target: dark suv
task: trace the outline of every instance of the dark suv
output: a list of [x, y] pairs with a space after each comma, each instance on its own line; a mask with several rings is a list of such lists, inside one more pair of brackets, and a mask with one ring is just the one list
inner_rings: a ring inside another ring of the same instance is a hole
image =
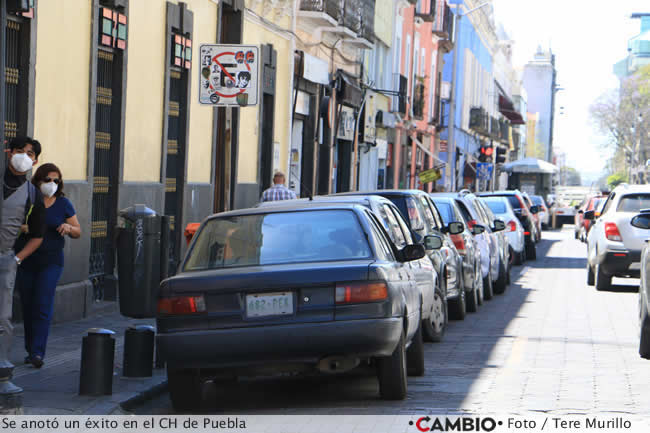
[[528, 207], [524, 198], [520, 192], [516, 191], [494, 191], [496, 192], [481, 193], [480, 196], [499, 196], [507, 198], [514, 210], [515, 214], [522, 224], [524, 228], [525, 242], [525, 247], [522, 253], [526, 255], [521, 259], [536, 260], [536, 255], [535, 237], [536, 229], [534, 216], [538, 211], [538, 207], [534, 206]]

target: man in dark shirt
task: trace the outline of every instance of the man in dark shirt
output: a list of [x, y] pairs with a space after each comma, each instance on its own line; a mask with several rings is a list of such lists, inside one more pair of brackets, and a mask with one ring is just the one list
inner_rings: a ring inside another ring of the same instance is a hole
[[[20, 388], [14, 386], [9, 380], [12, 374], [13, 366], [8, 360], [7, 356], [13, 334], [11, 319], [14, 286], [17, 267], [41, 245], [45, 231], [45, 210], [42, 194], [32, 184], [27, 181], [26, 175], [36, 163], [41, 151], [41, 147], [39, 142], [29, 137], [16, 137], [11, 141], [7, 150], [8, 162], [3, 181], [3, 198], [0, 219], [0, 326], [2, 330], [0, 337], [0, 382], [6, 382], [10, 390], [5, 389], [4, 393], [19, 392]], [[23, 247], [15, 253], [13, 249], [17, 238], [26, 219], [29, 236], [27, 241]]]

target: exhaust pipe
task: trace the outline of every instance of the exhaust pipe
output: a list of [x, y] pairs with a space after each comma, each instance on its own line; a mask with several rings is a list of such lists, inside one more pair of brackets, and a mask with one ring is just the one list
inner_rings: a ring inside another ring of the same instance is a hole
[[326, 373], [339, 373], [348, 371], [353, 369], [357, 367], [360, 362], [360, 358], [354, 358], [339, 356], [329, 356], [331, 357], [326, 357], [320, 360], [317, 365], [317, 369], [321, 372]]

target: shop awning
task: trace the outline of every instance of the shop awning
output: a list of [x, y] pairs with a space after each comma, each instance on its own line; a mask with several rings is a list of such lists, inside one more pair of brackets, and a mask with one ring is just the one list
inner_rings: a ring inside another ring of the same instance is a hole
[[559, 171], [558, 167], [546, 161], [530, 157], [504, 164], [503, 170], [510, 173], [529, 173], [552, 174]]
[[438, 168], [443, 166], [446, 165], [446, 162], [440, 159], [421, 143], [417, 138], [413, 137], [411, 137], [411, 138], [422, 151], [429, 156], [433, 158], [434, 162], [434, 167], [432, 168]]
[[499, 110], [505, 117], [509, 119], [512, 125], [522, 125], [526, 124], [522, 117], [520, 113], [515, 110], [512, 102], [506, 97], [502, 95], [499, 95]]

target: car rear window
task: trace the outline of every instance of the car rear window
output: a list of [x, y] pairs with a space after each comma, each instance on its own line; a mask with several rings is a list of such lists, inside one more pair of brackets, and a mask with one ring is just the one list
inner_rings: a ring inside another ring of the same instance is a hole
[[371, 257], [371, 251], [366, 237], [354, 212], [346, 210], [329, 210], [325, 211], [288, 212], [237, 216], [212, 219], [198, 232], [195, 245], [190, 252], [184, 268], [185, 271], [201, 270], [248, 266], [324, 261], [362, 259]]
[[506, 206], [504, 202], [500, 200], [485, 200], [485, 202], [492, 211], [493, 213], [498, 214], [503, 214], [507, 213], [507, 211]]
[[442, 218], [445, 225], [447, 225], [454, 221], [453, 216], [451, 205], [447, 203], [434, 200], [434, 202], [441, 215]]
[[521, 205], [516, 195], [494, 195], [492, 196], [501, 197], [505, 197], [509, 202], [513, 208], [514, 209], [521, 209]]
[[618, 205], [617, 210], [619, 212], [638, 212], [643, 209], [647, 209], [650, 208], [650, 194], [630, 194], [622, 197]]

